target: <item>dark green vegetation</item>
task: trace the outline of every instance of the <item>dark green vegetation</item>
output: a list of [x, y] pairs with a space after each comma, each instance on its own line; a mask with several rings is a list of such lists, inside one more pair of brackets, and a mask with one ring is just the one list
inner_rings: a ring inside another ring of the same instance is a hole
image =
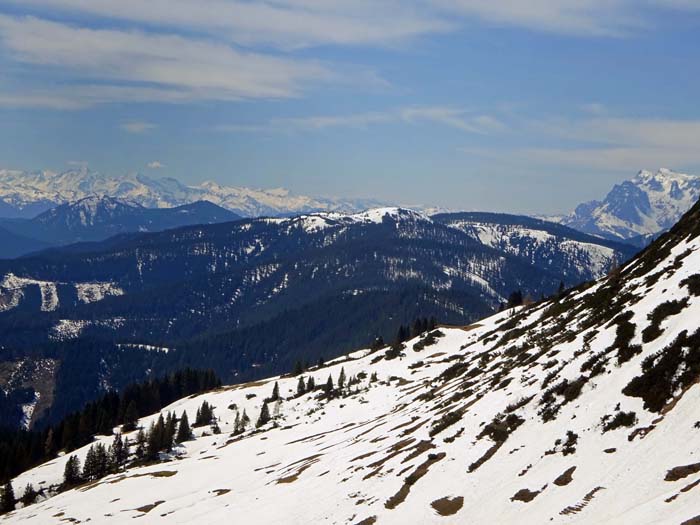
[[9, 479], [25, 470], [55, 457], [59, 451], [69, 452], [90, 443], [94, 435], [111, 435], [115, 426], [122, 424], [125, 431], [134, 430], [139, 417], [155, 412], [174, 401], [192, 394], [204, 392], [220, 386], [221, 382], [212, 371], [200, 371], [188, 369], [165, 377], [126, 387], [121, 394], [114, 392], [107, 393], [97, 400], [86, 405], [81, 411], [73, 413], [56, 424], [39, 431], [26, 431], [0, 430], [0, 481]]
[[[148, 378], [147, 370], [172, 371], [188, 366], [213, 368], [225, 382], [251, 380], [292, 370], [296, 362], [315, 362], [321, 357], [331, 358], [372, 343], [379, 337], [392, 343], [400, 325], [410, 326], [415, 318], [434, 318], [445, 324], [466, 324], [491, 313], [498, 307], [498, 297], [472, 278], [473, 273], [486, 280], [497, 294], [507, 297], [514, 289], [533, 297], [555, 293], [563, 279], [572, 282], [558, 264], [541, 268], [529, 261], [485, 246], [465, 233], [405, 211], [399, 216], [386, 216], [381, 224], [336, 221], [319, 230], [305, 228], [304, 218], [287, 221], [252, 220], [192, 227], [149, 234], [129, 234], [99, 243], [77, 245], [13, 261], [0, 261], [0, 277], [8, 273], [58, 283], [59, 307], [53, 312], [40, 312], [41, 296], [38, 284], [26, 287], [18, 307], [0, 313], [0, 343], [5, 361], [50, 358], [59, 362], [54, 406], [42, 418], [54, 422], [102, 393], [101, 378], [114, 390]], [[86, 305], [77, 300], [73, 282], [112, 282], [126, 293]], [[80, 340], [72, 341], [54, 331], [60, 320], [81, 322]], [[20, 400], [14, 398], [4, 403], [14, 415], [2, 421], [17, 426]], [[151, 351], [140, 345], [169, 348], [169, 352]]]

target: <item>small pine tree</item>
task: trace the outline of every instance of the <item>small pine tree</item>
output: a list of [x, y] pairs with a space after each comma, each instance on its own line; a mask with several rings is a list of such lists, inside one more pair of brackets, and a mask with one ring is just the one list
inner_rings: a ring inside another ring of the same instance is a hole
[[329, 375], [327, 381], [324, 388], [324, 393], [325, 391], [326, 395], [330, 396], [333, 391], [334, 387], [332, 377], [329, 373]]
[[190, 427], [186, 411], [184, 411], [180, 419], [178, 431], [175, 440], [178, 444], [192, 439], [192, 431]]
[[301, 361], [297, 361], [295, 364], [293, 371], [293, 375], [296, 376], [303, 374], [304, 368], [302, 364]]
[[132, 399], [129, 403], [125, 412], [124, 420], [124, 424], [122, 426], [122, 432], [129, 432], [134, 430], [137, 428], [138, 418], [138, 413], [135, 402]]
[[240, 424], [241, 432], [245, 431], [245, 430], [248, 426], [250, 423], [250, 418], [247, 414], [245, 408], [241, 417]]
[[307, 381], [306, 390], [308, 392], [312, 392], [316, 388], [314, 376], [310, 376]]
[[146, 452], [146, 435], [143, 429], [139, 429], [136, 440], [136, 445], [135, 454], [136, 458], [140, 460], [144, 459]]
[[256, 429], [261, 427], [269, 422], [271, 418], [267, 402], [264, 402], [261, 408], [261, 411], [258, 419], [256, 423]]
[[297, 388], [297, 396], [301, 396], [305, 394], [306, 392], [306, 388], [303, 376], [300, 376], [298, 381]]
[[0, 514], [4, 514], [15, 510], [16, 506], [16, 501], [13, 488], [11, 482], [8, 481], [4, 486], [2, 496], [0, 499]]
[[234, 427], [233, 434], [236, 435], [241, 433], [242, 432], [241, 427], [241, 420], [240, 415], [238, 411], [236, 411], [236, 414], [234, 422]]
[[373, 372], [370, 377], [370, 383], [373, 383], [378, 381], [378, 377], [376, 372]]
[[21, 501], [25, 507], [36, 502], [37, 497], [37, 493], [32, 484], [28, 483], [25, 488], [24, 495], [21, 497]]
[[345, 372], [344, 367], [342, 367], [339, 376], [338, 381], [338, 385], [339, 389], [343, 389], [345, 385], [346, 380], [346, 376]]
[[274, 402], [280, 399], [279, 388], [278, 382], [275, 382], [274, 386], [273, 387], [273, 391], [271, 396], [268, 400]]
[[80, 471], [81, 467], [80, 462], [77, 456], [73, 455], [68, 458], [68, 459], [65, 465], [64, 472], [64, 479], [63, 483], [64, 487], [69, 488], [77, 485], [81, 482]]
[[128, 457], [128, 448], [126, 447], [121, 434], [116, 434], [110, 447], [108, 455], [109, 455], [110, 470], [115, 471], [119, 471], [121, 467], [126, 461]]

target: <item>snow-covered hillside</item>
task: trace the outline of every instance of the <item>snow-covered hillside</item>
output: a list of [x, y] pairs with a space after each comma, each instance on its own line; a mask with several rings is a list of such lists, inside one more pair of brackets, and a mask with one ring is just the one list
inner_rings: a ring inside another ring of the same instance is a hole
[[633, 247], [622, 243], [605, 240], [550, 222], [523, 216], [477, 212], [464, 212], [434, 215], [433, 219], [470, 235], [485, 245], [503, 252], [520, 257], [539, 267], [561, 267], [568, 283], [576, 283], [601, 277], [613, 267], [630, 258], [638, 250]]
[[[222, 523], [233, 519], [254, 523], [327, 523], [350, 524], [460, 523], [481, 524], [506, 523], [697, 523], [700, 518], [700, 452], [697, 445], [700, 434], [700, 330], [700, 204], [673, 229], [633, 261], [598, 282], [574, 289], [557, 299], [497, 315], [465, 328], [443, 328], [407, 342], [403, 349], [363, 350], [302, 374], [305, 381], [311, 376], [321, 388], [298, 395], [299, 377], [282, 377], [229, 387], [176, 402], [161, 412], [187, 413], [191, 421], [204, 400], [214, 406], [220, 435], [206, 427], [155, 465], [130, 468], [10, 513], [6, 523], [47, 523], [54, 518], [72, 522], [119, 523], [134, 517], [146, 523]], [[13, 485], [46, 489], [60, 483], [67, 455], [18, 476]], [[276, 382], [282, 399], [268, 404], [273, 420], [256, 430], [254, 424]], [[236, 419], [245, 411], [253, 421], [242, 434], [234, 434]], [[335, 387], [328, 396], [322, 387], [330, 376]], [[146, 428], [158, 415], [140, 420]], [[76, 452], [83, 462], [88, 447]], [[96, 438], [108, 445], [113, 437]], [[346, 379], [342, 388], [337, 385], [342, 374]]]
[[700, 177], [680, 173], [663, 168], [654, 173], [643, 169], [634, 178], [614, 186], [603, 201], [592, 201], [579, 205], [573, 213], [560, 219], [563, 224], [584, 232], [612, 239], [632, 239], [653, 236], [670, 228], [700, 197]]
[[378, 201], [370, 199], [344, 199], [313, 197], [292, 194], [287, 189], [256, 189], [224, 186], [208, 181], [199, 185], [187, 186], [172, 178], [154, 179], [138, 173], [119, 177], [109, 176], [83, 168], [59, 173], [49, 171], [33, 172], [0, 169], [0, 208], [6, 216], [20, 216], [29, 218], [56, 205], [79, 200], [95, 195], [127, 200], [149, 208], [167, 208], [199, 201], [209, 201], [245, 217], [288, 215], [321, 210], [354, 212], [380, 205]]

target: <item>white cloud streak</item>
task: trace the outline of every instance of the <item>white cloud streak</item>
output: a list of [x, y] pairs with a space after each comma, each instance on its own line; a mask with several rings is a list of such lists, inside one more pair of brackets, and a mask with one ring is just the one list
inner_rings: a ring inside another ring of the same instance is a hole
[[474, 156], [487, 158], [497, 162], [503, 158], [526, 165], [565, 169], [586, 169], [613, 172], [629, 172], [634, 169], [662, 167], [683, 167], [700, 166], [700, 120], [680, 120], [633, 118], [605, 118], [601, 117], [577, 120], [557, 119], [526, 121], [521, 126], [523, 135], [543, 136], [550, 142], [566, 142], [565, 146], [544, 148], [515, 146], [508, 149], [494, 149], [464, 148], [465, 153]]
[[435, 123], [454, 128], [470, 133], [485, 134], [505, 130], [506, 126], [493, 116], [485, 115], [474, 115], [464, 110], [458, 108], [435, 106], [427, 107], [408, 107], [382, 112], [371, 112], [343, 115], [327, 115], [296, 118], [274, 119], [261, 124], [236, 124], [216, 126], [217, 131], [238, 132], [286, 132], [324, 130], [332, 128], [366, 128], [374, 125], [398, 123], [414, 124], [422, 122]]
[[76, 89], [68, 88], [58, 92], [38, 89], [29, 93], [0, 93], [0, 105], [52, 107], [70, 109], [110, 101], [143, 101], [234, 100], [250, 98], [282, 98], [299, 96], [305, 83], [331, 80], [335, 74], [314, 60], [303, 61], [235, 50], [227, 45], [173, 35], [150, 34], [142, 32], [82, 28], [30, 17], [18, 18], [0, 15], [0, 42], [15, 61], [53, 70], [59, 75], [68, 71], [83, 79]]

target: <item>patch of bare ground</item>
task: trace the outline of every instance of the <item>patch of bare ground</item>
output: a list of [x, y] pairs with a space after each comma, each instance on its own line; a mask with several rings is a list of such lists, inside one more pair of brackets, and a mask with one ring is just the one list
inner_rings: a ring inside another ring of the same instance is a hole
[[468, 468], [468, 472], [471, 473], [475, 471], [493, 456], [500, 449], [504, 442], [495, 442], [484, 454], [481, 458], [471, 464]]
[[615, 448], [608, 448], [603, 451], [607, 454], [610, 454], [615, 453], [617, 449]]
[[598, 486], [586, 494], [581, 501], [574, 505], [565, 508], [558, 514], [563, 515], [570, 515], [579, 513], [582, 510], [594, 499], [596, 493], [601, 490], [605, 489], [604, 487]]
[[320, 461], [321, 454], [316, 454], [303, 459], [293, 463], [284, 469], [289, 470], [292, 466], [300, 464], [296, 470], [292, 473], [290, 475], [279, 478], [276, 480], [276, 484], [282, 484], [291, 483], [297, 480], [300, 475], [314, 464]]
[[410, 475], [405, 478], [404, 483], [397, 493], [388, 499], [385, 503], [385, 508], [392, 510], [402, 503], [404, 502], [410, 491], [411, 487], [427, 473], [432, 465], [446, 457], [446, 453], [442, 452], [437, 454], [430, 454], [427, 460], [417, 467]]
[[691, 490], [699, 484], [700, 484], [700, 479], [699, 479], [694, 482], [682, 488], [679, 492], [668, 498], [664, 501], [667, 503], [673, 502], [675, 500], [683, 493], [687, 492]]
[[328, 431], [315, 434], [286, 443], [286, 445], [294, 444], [299, 443], [303, 443], [317, 440], [329, 434], [340, 431], [344, 430], [355, 425], [356, 424], [351, 422], [341, 427]]
[[666, 475], [664, 479], [670, 482], [679, 480], [685, 478], [698, 472], [700, 472], [700, 462], [695, 464], [690, 464], [688, 465], [675, 467], [667, 471]]
[[155, 508], [165, 502], [162, 499], [151, 504], [145, 505], [141, 507], [134, 509], [135, 510], [144, 514], [146, 514], [153, 510]]
[[543, 488], [537, 491], [532, 491], [528, 489], [522, 489], [517, 492], [511, 497], [511, 501], [520, 501], [526, 503], [528, 503], [535, 499], [539, 494], [543, 492], [546, 487], [546, 484]]
[[553, 483], [558, 486], [565, 486], [569, 484], [573, 479], [573, 473], [577, 467], [573, 466], [565, 471], [555, 479]]
[[372, 516], [367, 518], [366, 518], [361, 521], [354, 524], [355, 525], [373, 525], [375, 524], [377, 520], [376, 516]]
[[682, 525], [700, 525], [700, 515], [699, 515], [685, 521], [680, 524]]
[[371, 452], [370, 452], [363, 454], [351, 459], [350, 462], [354, 462], [359, 461], [366, 458], [371, 456], [377, 453], [377, 451], [373, 451]]
[[410, 420], [396, 426], [390, 429], [390, 431], [394, 431], [409, 425], [416, 421], [418, 419], [420, 419], [416, 416], [412, 416]]
[[431, 507], [441, 516], [450, 516], [456, 514], [463, 506], [464, 498], [460, 496], [458, 497], [447, 497], [441, 498], [432, 502]]

